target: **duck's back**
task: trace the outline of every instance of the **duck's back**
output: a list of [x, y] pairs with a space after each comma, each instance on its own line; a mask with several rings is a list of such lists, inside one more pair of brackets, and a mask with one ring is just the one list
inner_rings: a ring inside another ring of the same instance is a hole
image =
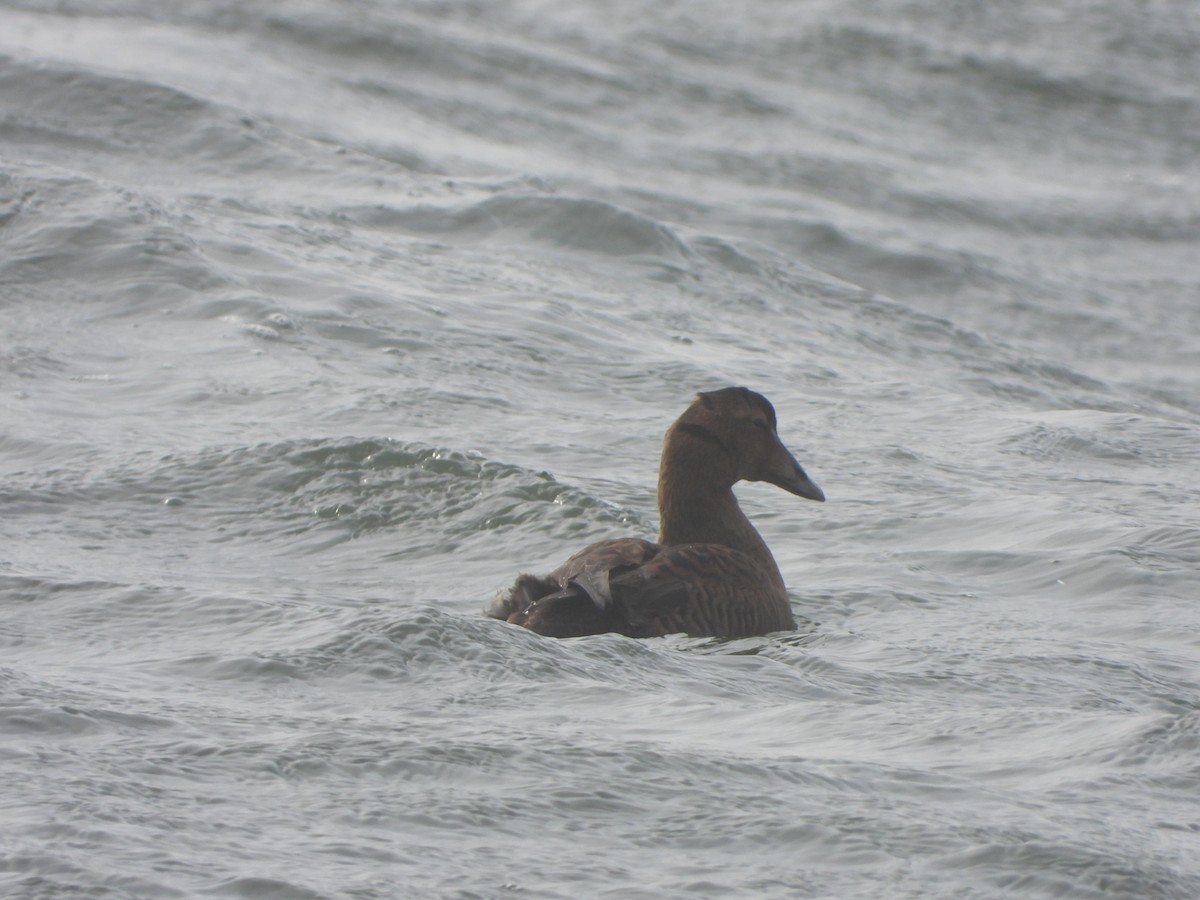
[[795, 628], [794, 620], [784, 588], [745, 553], [719, 544], [687, 544], [668, 547], [637, 538], [598, 542], [585, 548], [543, 579], [523, 574], [510, 591], [498, 598], [490, 614], [546, 635], [560, 637], [615, 632], [634, 637], [650, 637], [676, 633], [733, 638]]

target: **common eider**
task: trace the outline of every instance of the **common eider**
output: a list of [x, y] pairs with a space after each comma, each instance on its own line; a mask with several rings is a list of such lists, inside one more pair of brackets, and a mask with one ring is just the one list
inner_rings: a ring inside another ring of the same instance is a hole
[[486, 614], [549, 636], [566, 637], [615, 632], [633, 637], [651, 637], [674, 633], [735, 638], [796, 628], [781, 573], [768, 547], [739, 506], [731, 487], [740, 480], [767, 482], [806, 499], [825, 501], [823, 491], [813, 482], [777, 436], [775, 411], [766, 398], [744, 387], [733, 387], [700, 394], [666, 432], [658, 480], [660, 531], [657, 544], [637, 538], [607, 540], [588, 545], [547, 576], [520, 575], [509, 590], [499, 593]]

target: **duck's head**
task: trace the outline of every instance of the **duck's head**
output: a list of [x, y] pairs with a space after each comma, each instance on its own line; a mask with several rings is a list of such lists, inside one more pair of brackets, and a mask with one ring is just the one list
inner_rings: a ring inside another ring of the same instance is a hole
[[730, 485], [739, 480], [768, 482], [798, 496], [817, 501], [825, 501], [821, 487], [811, 480], [778, 436], [775, 410], [767, 398], [744, 387], [731, 387], [715, 391], [698, 393], [693, 402], [667, 433], [668, 449], [675, 439], [695, 438], [707, 445], [714, 473], [723, 472]]

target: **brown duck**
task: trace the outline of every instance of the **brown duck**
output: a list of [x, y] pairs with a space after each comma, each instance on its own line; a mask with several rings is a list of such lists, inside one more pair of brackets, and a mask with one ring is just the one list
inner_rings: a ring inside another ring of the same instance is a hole
[[801, 497], [823, 502], [823, 492], [807, 475], [776, 434], [776, 413], [766, 398], [745, 388], [729, 388], [700, 394], [665, 434], [657, 495], [661, 526], [658, 544], [635, 538], [600, 541], [582, 549], [545, 578], [521, 574], [510, 589], [498, 595], [487, 614], [549, 636], [565, 637], [614, 632], [634, 637], [648, 637], [676, 633], [733, 638], [794, 629], [795, 625], [783, 579], [767, 545], [740, 508], [731, 487], [740, 480], [765, 481]]

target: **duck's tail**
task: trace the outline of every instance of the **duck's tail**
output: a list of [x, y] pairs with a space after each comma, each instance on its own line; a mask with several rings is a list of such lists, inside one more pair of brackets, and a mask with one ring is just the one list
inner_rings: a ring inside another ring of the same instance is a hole
[[505, 590], [498, 591], [492, 601], [483, 611], [487, 616], [508, 621], [515, 615], [525, 612], [539, 599], [560, 590], [558, 585], [546, 579], [526, 574], [518, 575], [513, 585]]
[[511, 588], [499, 592], [488, 607], [483, 611], [486, 615], [528, 628], [541, 634], [553, 637], [568, 637], [603, 633], [614, 629], [608, 611], [600, 609], [586, 590], [573, 583], [562, 589], [555, 581], [524, 574], [518, 577]]

